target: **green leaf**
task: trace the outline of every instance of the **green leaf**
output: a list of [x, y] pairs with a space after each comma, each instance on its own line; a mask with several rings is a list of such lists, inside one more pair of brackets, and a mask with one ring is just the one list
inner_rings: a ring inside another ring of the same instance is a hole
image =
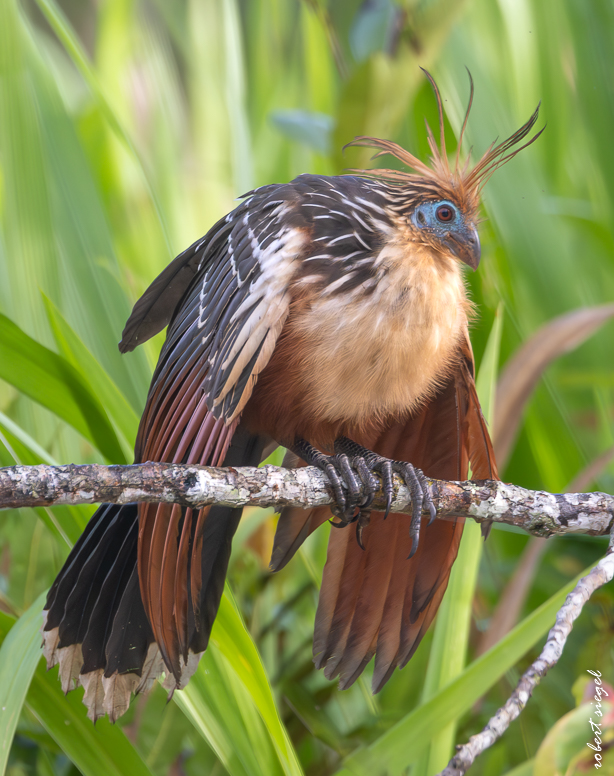
[[[223, 718], [213, 712], [208, 695], [212, 692], [207, 683], [209, 653], [219, 661], [218, 655], [225, 658], [239, 682], [235, 691], [237, 709], [245, 711], [246, 695], [257, 710], [273, 745], [282, 772], [290, 776], [300, 776], [303, 772], [287, 732], [282, 722], [258, 651], [240, 616], [227, 584], [213, 628], [209, 647], [196, 674], [184, 690], [174, 697], [196, 727], [207, 740], [227, 769], [233, 774], [252, 773], [268, 773], [260, 770], [253, 771], [249, 766], [249, 757], [239, 758], [232, 745], [239, 747], [241, 742], [232, 733], [232, 729], [224, 731]], [[236, 715], [229, 717], [230, 723], [238, 721]], [[227, 701], [229, 706], [233, 706], [233, 699], [229, 697]], [[217, 699], [223, 690], [219, 687]]]
[[89, 384], [96, 386], [96, 396], [112, 420], [120, 430], [122, 436], [131, 451], [138, 431], [139, 417], [113, 380], [66, 320], [60, 311], [48, 297], [43, 294], [47, 315], [58, 347], [63, 355]]
[[[246, 687], [241, 683], [232, 667], [214, 647], [210, 646], [201, 660], [198, 669], [185, 690], [173, 696], [176, 703], [202, 737], [208, 743], [230, 776], [279, 776], [283, 773], [266, 729], [254, 706], [253, 701]], [[247, 718], [251, 710], [252, 716], [248, 723]]]
[[121, 446], [106, 413], [89, 385], [67, 360], [36, 342], [5, 316], [0, 313], [0, 377], [32, 399], [53, 412], [74, 428], [97, 448], [110, 463], [123, 464], [127, 462]]
[[5, 774], [12, 741], [33, 674], [41, 658], [41, 611], [46, 594], [42, 594], [30, 607], [15, 624], [13, 618], [0, 612], [0, 630], [3, 640], [0, 650], [0, 774]]
[[0, 729], [0, 755], [6, 763], [16, 723], [24, 703], [62, 750], [84, 776], [153, 776], [120, 727], [110, 724], [105, 717], [94, 726], [87, 717], [86, 707], [81, 703], [82, 689], [63, 695], [57, 675], [57, 669], [47, 673], [40, 647], [41, 610], [46, 593], [42, 595], [16, 623], [10, 616], [0, 612], [0, 636], [4, 639], [0, 653], [0, 707], [7, 716]]
[[[600, 716], [595, 715], [596, 707], [594, 702], [584, 703], [566, 714], [557, 721], [548, 732], [535, 755], [533, 772], [535, 776], [561, 776], [568, 774], [579, 774], [595, 771], [597, 761], [604, 769], [603, 773], [611, 773], [614, 765], [614, 752], [611, 747], [614, 729], [613, 705], [604, 698]], [[600, 727], [594, 730], [589, 722], [597, 723]], [[592, 748], [601, 745], [601, 751]], [[596, 734], [601, 741], [595, 739]]]
[[154, 204], [159, 221], [168, 244], [164, 215], [154, 189], [151, 185], [147, 170], [128, 132], [112, 108], [79, 40], [63, 12], [53, 0], [36, 0], [40, 10], [68, 52], [73, 62], [87, 82], [110, 126], [125, 145], [134, 159], [138, 161], [140, 167], [150, 195]]
[[483, 414], [490, 428], [492, 429], [496, 410], [495, 405], [495, 397], [497, 386], [499, 361], [503, 324], [503, 305], [501, 302], [497, 309], [492, 327], [476, 378], [476, 388]]
[[14, 464], [33, 465], [43, 463], [54, 466], [59, 464], [35, 439], [4, 413], [0, 412], [0, 438], [6, 446], [12, 450], [11, 456], [13, 460], [3, 465], [9, 466]]
[[388, 50], [394, 33], [397, 14], [401, 13], [400, 8], [390, 0], [380, 0], [381, 2], [363, 3], [357, 12], [350, 31], [349, 38], [352, 53], [357, 62], [362, 62], [375, 52]]

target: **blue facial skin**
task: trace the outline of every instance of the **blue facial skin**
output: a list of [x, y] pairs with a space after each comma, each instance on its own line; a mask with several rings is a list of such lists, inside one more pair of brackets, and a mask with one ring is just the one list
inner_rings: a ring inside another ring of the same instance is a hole
[[446, 200], [438, 200], [424, 203], [416, 207], [411, 217], [414, 227], [435, 236], [452, 254], [475, 270], [479, 264], [480, 258], [480, 243], [476, 228], [473, 224], [467, 223], [456, 205]]

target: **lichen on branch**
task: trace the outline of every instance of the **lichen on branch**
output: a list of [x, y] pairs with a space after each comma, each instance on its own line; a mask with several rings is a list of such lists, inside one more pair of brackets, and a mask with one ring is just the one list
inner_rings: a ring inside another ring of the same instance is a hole
[[[128, 466], [77, 465], [57, 466], [17, 466], [0, 468], [0, 509], [73, 504], [152, 502], [168, 502], [196, 508], [212, 504], [236, 507], [249, 506], [271, 507], [296, 506], [310, 508], [333, 503], [332, 492], [325, 474], [313, 467], [286, 469], [268, 465], [260, 468], [244, 467], [217, 468], [161, 463], [144, 463]], [[556, 494], [530, 490], [497, 481], [450, 482], [439, 480], [428, 480], [439, 518], [470, 517], [478, 521], [493, 521], [517, 526], [534, 535], [545, 537], [572, 533], [595, 535], [609, 534], [614, 518], [614, 496], [602, 493], [576, 493]], [[392, 512], [407, 512], [410, 508], [410, 494], [401, 479], [396, 476]], [[384, 498], [380, 489], [373, 504], [374, 509], [384, 509]]]

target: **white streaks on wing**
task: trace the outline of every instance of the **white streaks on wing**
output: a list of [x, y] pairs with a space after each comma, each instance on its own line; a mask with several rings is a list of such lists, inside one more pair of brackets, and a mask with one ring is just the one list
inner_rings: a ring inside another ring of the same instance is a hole
[[208, 277], [207, 278], [208, 272], [203, 281], [200, 292], [199, 299], [199, 317], [197, 323], [199, 330], [206, 324], [206, 319], [204, 315], [205, 311], [205, 305], [204, 301], [206, 292], [207, 281]]
[[366, 200], [360, 197], [355, 197], [353, 202], [361, 203], [365, 205], [371, 212], [374, 210], [385, 216], [388, 214], [385, 209], [374, 203]]
[[338, 215], [340, 216], [347, 221], [348, 219], [348, 213], [346, 212], [331, 209], [329, 212], [332, 214]]
[[368, 231], [373, 232], [373, 228], [363, 220], [361, 216], [353, 209], [352, 212], [352, 216], [362, 227]]
[[382, 233], [382, 235], [391, 239], [394, 239], [396, 232], [394, 227], [390, 223], [374, 219], [373, 221], [374, 227]]
[[371, 248], [359, 234], [358, 232], [354, 231], [353, 234], [356, 239], [368, 250], [371, 250]]
[[[250, 285], [248, 295], [232, 316], [230, 323], [236, 322], [239, 332], [221, 368], [227, 368], [234, 362], [231, 372], [215, 401], [215, 405], [219, 404], [234, 387], [241, 374], [264, 340], [264, 344], [252, 373], [254, 378], [263, 369], [271, 354], [289, 310], [290, 298], [290, 283], [296, 269], [298, 257], [303, 249], [306, 239], [304, 232], [296, 228], [284, 229], [263, 251], [252, 229], [248, 228], [253, 254], [259, 265], [260, 273]], [[251, 392], [254, 382], [253, 378], [249, 382], [229, 422], [241, 411]], [[251, 311], [245, 321], [240, 320], [247, 311]]]
[[[349, 200], [351, 206], [354, 211], [358, 210], [368, 216], [373, 216], [373, 209], [366, 208], [359, 204], [354, 197], [353, 199]], [[365, 200], [361, 198], [360, 201], [365, 203]], [[358, 218], [357, 214], [355, 217]], [[371, 203], [366, 203], [369, 205]]]
[[[197, 254], [198, 252], [206, 241], [207, 237], [205, 236], [197, 245], [194, 250], [194, 254]], [[197, 268], [197, 273], [201, 270], [206, 253], [206, 249], [202, 254], [199, 262]]]
[[345, 240], [352, 239], [353, 235], [354, 234], [344, 234], [339, 236], [338, 236], [333, 239], [329, 241], [329, 245], [333, 245], [340, 241]]

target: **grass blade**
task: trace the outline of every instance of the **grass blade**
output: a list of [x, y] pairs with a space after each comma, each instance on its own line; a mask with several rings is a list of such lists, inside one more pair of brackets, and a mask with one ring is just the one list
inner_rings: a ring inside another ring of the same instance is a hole
[[39, 631], [41, 623], [41, 611], [45, 595], [41, 595], [16, 623], [9, 615], [1, 615], [0, 628], [5, 627], [9, 630], [0, 647], [0, 774], [5, 774], [12, 741], [32, 677], [41, 657], [41, 639]]
[[170, 246], [163, 213], [154, 190], [150, 182], [146, 168], [128, 133], [111, 107], [84, 50], [61, 9], [51, 0], [37, 0], [37, 5], [64, 46], [67, 52], [92, 91], [107, 121], [118, 137], [126, 146], [135, 160], [139, 162], [145, 181], [163, 231], [170, 253]]
[[[264, 725], [254, 708], [253, 701], [245, 687], [240, 681], [230, 665], [214, 647], [210, 646], [186, 689], [174, 695], [174, 700], [198, 732], [210, 746], [230, 776], [275, 776], [279, 776], [283, 773]], [[246, 716], [250, 709], [253, 717], [247, 725]]]
[[[227, 585], [211, 635], [211, 646], [227, 660], [258, 712], [267, 730], [283, 772], [289, 776], [302, 776], [302, 771], [297, 756], [281, 719], [258, 651], [242, 620]], [[180, 705], [193, 721], [198, 720], [198, 726], [223, 762], [240, 771], [239, 767], [231, 758], [231, 752], [225, 747], [223, 734], [218, 739], [216, 732], [222, 732], [209, 711], [206, 682], [192, 680], [178, 699]], [[206, 670], [204, 662], [197, 673], [202, 678]]]
[[131, 448], [136, 438], [139, 422], [139, 417], [124, 396], [113, 380], [70, 325], [60, 311], [49, 298], [43, 295], [48, 318], [58, 347], [63, 355], [89, 384], [96, 385], [96, 395], [109, 416], [119, 429], [126, 444]]
[[27, 335], [18, 326], [5, 316], [0, 314], [0, 377], [32, 399], [55, 413], [99, 449], [108, 461], [116, 464], [128, 462], [106, 413], [93, 391], [72, 365], [59, 355], [41, 345]]

